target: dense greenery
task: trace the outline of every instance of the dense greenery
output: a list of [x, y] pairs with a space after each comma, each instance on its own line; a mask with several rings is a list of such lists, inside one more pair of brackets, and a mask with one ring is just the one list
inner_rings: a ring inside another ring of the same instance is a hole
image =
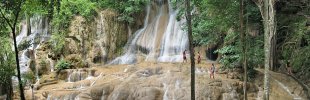
[[95, 3], [94, 3], [89, 0], [62, 0], [60, 3], [60, 8], [59, 12], [55, 12], [54, 14], [53, 21], [53, 26], [56, 26], [56, 30], [63, 30], [65, 33], [65, 31], [69, 26], [71, 19], [76, 15], [80, 15], [89, 20], [90, 20], [95, 17], [92, 16], [94, 16], [96, 7], [95, 8]]
[[[148, 0], [4, 0], [0, 4], [3, 15], [0, 19], [0, 80], [0, 86], [10, 85], [10, 78], [15, 75], [16, 64], [12, 50], [12, 31], [19, 30], [6, 23], [7, 19], [10, 23], [16, 19], [20, 23], [25, 20], [30, 20], [31, 17], [38, 16], [43, 16], [48, 18], [49, 32], [52, 36], [49, 42], [53, 53], [57, 56], [62, 55], [67, 52], [65, 49], [67, 35], [68, 37], [70, 23], [75, 16], [81, 16], [86, 19], [86, 24], [93, 23], [99, 12], [104, 9], [110, 9], [118, 13], [117, 20], [123, 22], [128, 25], [134, 24], [136, 15], [142, 14], [146, 6], [150, 1]], [[224, 69], [233, 69], [241, 67], [243, 53], [240, 33], [239, 15], [240, 9], [239, 0], [195, 0], [191, 2], [193, 14], [192, 18], [193, 34], [193, 43], [197, 46], [217, 47], [214, 53], [218, 53], [220, 58], [219, 61]], [[276, 27], [277, 31], [276, 50], [276, 69], [285, 69], [284, 64], [289, 63], [295, 73], [303, 79], [307, 80], [310, 76], [310, 34], [309, 21], [310, 6], [303, 2], [299, 2], [292, 0], [280, 0], [276, 2]], [[245, 17], [246, 43], [246, 50], [247, 64], [249, 69], [248, 74], [251, 79], [255, 74], [254, 68], [263, 66], [264, 60], [264, 45], [263, 24], [261, 14], [257, 5], [251, 0], [246, 1], [244, 19]], [[179, 19], [183, 18], [185, 13], [184, 0], [171, 0], [174, 5], [174, 9], [179, 9]], [[66, 61], [59, 57], [56, 66], [57, 71], [70, 68], [72, 62]], [[18, 48], [19, 50], [23, 50], [32, 45], [27, 41], [22, 41]], [[34, 80], [34, 73], [30, 72], [23, 75], [25, 79]], [[114, 50], [118, 53], [122, 52], [121, 47]], [[15, 5], [22, 1], [21, 9]], [[20, 17], [13, 16], [19, 10], [22, 10], [18, 13]], [[41, 66], [46, 65], [46, 62], [40, 62]], [[79, 62], [81, 59], [76, 58], [76, 62]], [[4, 17], [9, 18], [4, 20]], [[79, 65], [84, 65], [84, 62]]]
[[120, 16], [117, 18], [121, 21], [124, 21], [129, 23], [133, 23], [134, 21], [134, 14], [137, 14], [142, 12], [146, 5], [149, 1], [150, 0], [99, 0], [99, 1], [97, 0], [99, 7], [104, 8], [108, 8], [113, 9], [120, 13]]
[[[0, 67], [0, 88], [1, 86], [3, 90], [1, 90], [0, 89], [1, 93], [6, 93], [8, 94], [8, 98], [10, 99], [12, 95], [13, 91], [11, 78], [15, 75], [15, 71], [16, 65], [14, 57], [14, 54], [12, 50], [11, 49], [11, 43], [8, 37], [7, 36], [3, 36], [3, 33], [0, 33]], [[2, 94], [0, 94], [0, 95], [4, 95]]]
[[66, 61], [63, 59], [61, 59], [56, 65], [56, 70], [62, 70], [70, 68], [71, 64]]
[[[229, 68], [240, 66], [241, 62], [240, 61], [242, 52], [240, 47], [239, 24], [239, 0], [203, 0], [199, 1], [195, 1], [194, 4], [197, 8], [196, 13], [194, 13], [193, 26], [195, 44], [200, 45], [207, 45], [212, 47], [214, 45], [218, 45], [219, 47], [215, 53], [220, 53], [221, 57], [220, 62], [224, 67]], [[277, 66], [278, 68], [286, 62], [290, 61], [293, 67], [295, 72], [304, 72], [304, 75], [310, 67], [305, 67], [308, 65], [310, 54], [308, 51], [310, 46], [309, 45], [309, 36], [309, 28], [307, 28], [306, 23], [310, 20], [306, 18], [309, 8], [304, 7], [302, 2], [296, 2], [284, 0], [277, 2], [277, 21], [277, 38], [276, 59], [278, 59]], [[246, 31], [248, 35], [246, 36], [248, 65], [250, 69], [256, 66], [262, 66], [264, 61], [264, 54], [263, 47], [264, 39], [263, 34], [262, 19], [259, 10], [257, 6], [254, 2], [250, 1], [246, 1], [245, 15], [244, 18], [246, 18]], [[258, 34], [253, 34], [252, 30], [257, 30]], [[294, 4], [298, 6], [294, 6]]]
[[61, 54], [65, 53], [64, 52], [65, 40], [65, 34], [62, 32], [58, 33], [53, 33], [52, 37], [51, 38], [50, 42], [49, 42], [52, 48], [52, 50], [56, 55]]

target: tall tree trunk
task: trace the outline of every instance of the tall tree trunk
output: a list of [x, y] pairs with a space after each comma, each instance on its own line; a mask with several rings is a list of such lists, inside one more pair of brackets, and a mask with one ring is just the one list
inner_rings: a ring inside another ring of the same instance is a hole
[[268, 1], [270, 0], [267, 0], [263, 2], [264, 4], [263, 10], [264, 16], [263, 15], [264, 23], [264, 48], [265, 52], [264, 53], [265, 59], [264, 63], [265, 61], [264, 67], [265, 65], [264, 78], [264, 100], [269, 100], [269, 76], [270, 60], [270, 44], [269, 40], [270, 36], [269, 35], [268, 14]]
[[190, 0], [186, 0], [186, 10], [187, 20], [188, 32], [189, 48], [190, 53], [191, 67], [191, 100], [195, 100], [195, 66], [194, 55], [192, 39], [192, 33], [191, 18]]
[[244, 23], [244, 17], [243, 19], [244, 11], [244, 1], [242, 0], [240, 0], [240, 10], [239, 14], [240, 20], [240, 32], [241, 40], [242, 46], [241, 44], [243, 54], [242, 55], [242, 60], [244, 71], [244, 81], [243, 86], [244, 96], [244, 100], [247, 100], [247, 84], [246, 86], [247, 82], [247, 72], [246, 57], [246, 43], [245, 38]]
[[[14, 42], [15, 55], [17, 67], [17, 72], [18, 76], [17, 74], [18, 77], [20, 93], [21, 100], [25, 100], [24, 92], [21, 79], [20, 68], [18, 55], [18, 51], [17, 46], [16, 39], [15, 26], [17, 25], [14, 25], [12, 29], [13, 38]], [[16, 21], [17, 23], [17, 18]]]
[[276, 38], [274, 37], [276, 33], [275, 22], [275, 11], [274, 7], [275, 1], [273, 0], [267, 0], [265, 1], [264, 2], [263, 13], [264, 13], [263, 17], [264, 21], [264, 33], [265, 39], [264, 43], [265, 55], [265, 69], [264, 86], [264, 98], [265, 100], [269, 100], [269, 95], [270, 89], [269, 91], [270, 86], [269, 77], [270, 77], [269, 72], [271, 66], [272, 68], [274, 64], [273, 63], [273, 52], [272, 45], [275, 45], [272, 40], [276, 40]]
[[[21, 100], [25, 100], [24, 92], [21, 79], [20, 68], [18, 55], [18, 51], [17, 46], [16, 39], [15, 26], [17, 25], [14, 25], [12, 29], [13, 38], [14, 42], [15, 55], [17, 67], [17, 72], [18, 76], [17, 74], [18, 77], [20, 93]], [[16, 20], [15, 24], [17, 22], [17, 18]]]

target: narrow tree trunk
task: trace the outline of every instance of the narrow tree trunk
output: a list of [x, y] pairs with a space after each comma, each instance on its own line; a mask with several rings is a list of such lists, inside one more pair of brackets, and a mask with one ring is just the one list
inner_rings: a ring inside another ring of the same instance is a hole
[[244, 71], [244, 79], [243, 88], [244, 96], [244, 100], [247, 100], [247, 84], [246, 86], [247, 82], [247, 72], [246, 57], [246, 49], [245, 51], [246, 44], [244, 34], [245, 36], [244, 25], [244, 17], [243, 19], [244, 11], [244, 1], [242, 0], [240, 0], [240, 11], [239, 15], [240, 19], [240, 32], [241, 40], [242, 54], [243, 52], [242, 56], [242, 60]]
[[195, 68], [194, 53], [193, 49], [192, 36], [192, 31], [191, 20], [191, 16], [190, 11], [191, 13], [190, 4], [190, 0], [186, 0], [186, 12], [187, 18], [188, 32], [189, 48], [190, 53], [191, 67], [191, 100], [195, 100]]
[[20, 68], [18, 54], [18, 52], [16, 40], [15, 25], [14, 28], [12, 30], [13, 37], [14, 43], [15, 55], [17, 68], [17, 72], [18, 76], [17, 74], [18, 77], [20, 93], [21, 100], [25, 100], [24, 92], [21, 79]]
[[27, 35], [28, 37], [31, 33], [31, 28], [30, 17], [28, 13], [26, 11], [25, 13], [26, 17], [27, 31]]

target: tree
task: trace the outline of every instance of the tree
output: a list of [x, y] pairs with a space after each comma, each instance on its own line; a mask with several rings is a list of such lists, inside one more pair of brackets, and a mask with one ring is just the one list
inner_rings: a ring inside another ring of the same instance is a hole
[[239, 14], [240, 22], [240, 32], [241, 40], [242, 46], [241, 44], [242, 52], [242, 60], [244, 72], [244, 81], [243, 86], [244, 96], [244, 100], [247, 100], [247, 66], [246, 51], [246, 43], [244, 35], [245, 35], [244, 26], [244, 17], [243, 19], [244, 13], [244, 1], [242, 0], [240, 0], [240, 10]]
[[259, 8], [263, 19], [264, 27], [264, 48], [265, 62], [264, 67], [265, 65], [265, 70], [264, 75], [265, 73], [264, 80], [264, 100], [269, 100], [269, 71], [273, 66], [274, 61], [273, 58], [274, 54], [273, 46], [271, 45], [275, 45], [272, 40], [276, 40], [275, 36], [276, 32], [275, 21], [275, 8], [274, 6], [276, 1], [274, 0], [257, 0], [255, 1], [254, 1]]
[[191, 100], [195, 100], [195, 68], [194, 53], [193, 48], [194, 50], [193, 45], [192, 31], [191, 20], [191, 13], [190, 4], [190, 0], [186, 0], [186, 8], [187, 22], [188, 32], [189, 48], [190, 53], [191, 67]]
[[21, 79], [20, 68], [19, 63], [18, 52], [16, 40], [16, 25], [18, 21], [18, 19], [21, 9], [22, 5], [24, 1], [22, 0], [5, 0], [1, 2], [0, 6], [1, 6], [0, 10], [1, 16], [9, 26], [11, 30], [13, 37], [14, 44], [15, 54], [17, 69], [17, 75], [19, 83], [20, 94], [20, 98], [21, 100], [25, 100], [25, 98], [22, 84]]

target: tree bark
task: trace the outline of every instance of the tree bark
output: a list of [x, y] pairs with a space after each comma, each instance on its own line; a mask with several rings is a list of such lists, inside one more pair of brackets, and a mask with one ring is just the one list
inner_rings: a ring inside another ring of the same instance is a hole
[[186, 0], [186, 10], [187, 20], [188, 32], [189, 48], [190, 53], [191, 67], [191, 100], [195, 100], [195, 68], [194, 53], [193, 48], [192, 37], [192, 33], [191, 18], [190, 0]]
[[264, 89], [265, 93], [264, 94], [264, 98], [265, 100], [269, 100], [270, 85], [269, 74], [270, 67], [273, 67], [274, 64], [272, 63], [274, 62], [273, 59], [274, 59], [273, 54], [273, 45], [275, 45], [273, 42], [273, 38], [276, 42], [276, 38], [274, 37], [276, 33], [275, 22], [275, 11], [274, 7], [275, 1], [273, 0], [268, 0], [264, 1], [264, 7], [263, 11], [264, 15], [263, 14], [264, 24], [264, 29], [265, 27], [264, 33], [265, 39], [264, 43], [265, 55], [265, 70], [264, 85]]
[[246, 57], [246, 43], [245, 38], [244, 23], [244, 17], [243, 19], [244, 11], [244, 1], [242, 0], [240, 0], [240, 10], [239, 14], [240, 20], [240, 32], [241, 40], [242, 46], [241, 44], [242, 52], [242, 60], [244, 71], [244, 79], [243, 88], [244, 96], [244, 100], [247, 100], [247, 84], [246, 86], [247, 82], [247, 72]]

